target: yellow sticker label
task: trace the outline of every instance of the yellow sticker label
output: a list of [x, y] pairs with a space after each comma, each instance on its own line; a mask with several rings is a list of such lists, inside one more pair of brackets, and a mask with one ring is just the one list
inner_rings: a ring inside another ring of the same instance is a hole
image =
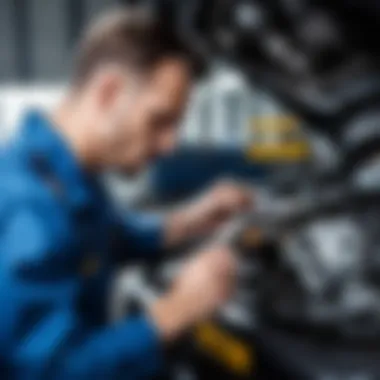
[[252, 119], [250, 126], [252, 142], [247, 151], [247, 155], [248, 159], [259, 161], [267, 161], [271, 162], [278, 161], [302, 161], [310, 157], [311, 149], [306, 137], [301, 128], [299, 119], [293, 116], [280, 115], [257, 117]]
[[299, 161], [304, 160], [310, 157], [310, 149], [308, 145], [302, 142], [296, 142], [292, 143], [288, 143], [279, 145], [265, 144], [258, 145], [254, 144], [247, 150], [247, 157], [252, 160], [261, 161]]
[[252, 348], [235, 337], [210, 323], [200, 325], [196, 330], [195, 335], [196, 341], [201, 350], [206, 352], [219, 362], [223, 364], [236, 374], [241, 375], [248, 375], [252, 373], [256, 364], [256, 358]]
[[284, 132], [298, 130], [300, 126], [300, 119], [293, 115], [266, 115], [264, 116], [256, 116], [251, 119], [251, 126], [252, 130], [257, 131], [261, 130], [262, 131], [269, 131], [267, 130], [278, 132]]

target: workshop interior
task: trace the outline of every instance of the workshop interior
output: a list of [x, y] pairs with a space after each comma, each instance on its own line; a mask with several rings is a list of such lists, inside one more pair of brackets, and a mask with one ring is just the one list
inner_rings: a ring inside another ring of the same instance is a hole
[[[249, 185], [255, 198], [255, 209], [237, 219], [224, 236], [234, 245], [239, 255], [240, 269], [236, 294], [214, 319], [198, 326], [167, 353], [168, 361], [165, 380], [237, 379], [380, 380], [380, 141], [380, 3], [372, 0], [1, 0], [0, 14], [0, 137], [4, 145], [16, 129], [20, 117], [28, 107], [52, 107], [64, 89], [74, 44], [86, 22], [104, 10], [121, 3], [148, 8], [195, 45], [207, 59], [208, 70], [194, 91], [181, 129], [179, 149], [136, 178], [123, 178], [114, 173], [106, 173], [104, 180], [118, 207], [144, 209], [162, 213], [200, 193], [212, 183], [225, 178]], [[174, 252], [148, 266], [128, 263], [116, 280], [115, 298], [110, 311], [113, 319], [141, 312], [166, 289], [190, 247], [181, 247], [180, 252]]]

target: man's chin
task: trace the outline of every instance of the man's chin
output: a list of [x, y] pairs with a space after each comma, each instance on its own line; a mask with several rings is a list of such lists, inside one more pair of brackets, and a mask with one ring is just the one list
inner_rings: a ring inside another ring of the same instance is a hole
[[146, 170], [148, 166], [146, 165], [141, 165], [137, 166], [138, 165], [131, 167], [120, 167], [114, 168], [114, 171], [118, 174], [125, 177], [132, 178], [139, 176], [142, 173]]
[[147, 171], [151, 165], [152, 164], [160, 158], [160, 156], [158, 155], [152, 155], [150, 156], [145, 158], [145, 160], [141, 160], [140, 162], [129, 162], [128, 164], [122, 165], [116, 165], [113, 169], [113, 171], [122, 175], [126, 177], [130, 177], [132, 178], [137, 176]]

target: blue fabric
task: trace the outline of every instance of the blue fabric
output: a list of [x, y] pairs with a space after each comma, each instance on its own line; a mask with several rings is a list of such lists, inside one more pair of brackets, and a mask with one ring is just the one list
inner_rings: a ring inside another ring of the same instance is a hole
[[220, 179], [229, 178], [256, 183], [261, 183], [271, 174], [271, 166], [257, 162], [253, 162], [246, 157], [246, 153], [243, 148], [225, 148], [209, 147], [205, 148], [195, 147], [182, 147], [172, 154], [163, 158], [157, 162], [152, 171], [152, 183], [153, 193], [158, 201], [165, 202], [180, 200], [188, 197], [205, 189]]
[[[156, 251], [161, 243], [161, 231], [160, 222], [133, 214], [121, 217], [113, 210], [96, 178], [82, 170], [65, 142], [42, 115], [32, 112], [25, 120], [19, 133], [2, 155], [0, 162], [0, 302], [1, 306], [0, 323], [0, 377], [15, 379], [110, 379], [114, 378], [135, 379], [150, 377], [158, 372], [161, 366], [161, 349], [158, 335], [151, 323], [144, 317], [126, 321], [114, 326], [108, 326], [106, 320], [107, 291], [113, 266], [111, 247], [115, 237], [124, 239], [118, 246], [123, 247], [125, 255], [141, 255]], [[113, 234], [118, 229], [122, 234]]]

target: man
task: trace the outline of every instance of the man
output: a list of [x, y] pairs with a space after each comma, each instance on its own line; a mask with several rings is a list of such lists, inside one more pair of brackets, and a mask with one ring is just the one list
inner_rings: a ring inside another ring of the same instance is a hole
[[113, 255], [120, 246], [127, 257], [146, 257], [162, 247], [171, 247], [193, 237], [208, 233], [234, 213], [246, 205], [247, 199], [243, 190], [233, 186], [218, 187], [196, 202], [174, 213], [161, 223], [131, 215], [120, 217], [112, 207], [97, 181], [96, 174], [108, 168], [135, 174], [156, 157], [170, 152], [175, 146], [177, 126], [186, 104], [191, 84], [197, 72], [194, 57], [177, 38], [146, 13], [122, 9], [96, 22], [84, 36], [77, 59], [72, 84], [65, 99], [51, 118], [35, 112], [27, 116], [18, 135], [4, 155], [1, 162], [0, 209], [1, 289], [0, 350], [3, 378], [22, 379], [109, 379], [116, 378], [131, 379], [154, 376], [162, 364], [161, 353], [165, 345], [173, 341], [197, 322], [211, 315], [228, 298], [236, 269], [229, 247], [209, 247], [196, 254], [184, 269], [168, 293], [152, 306], [145, 317], [131, 319], [108, 327], [105, 314], [108, 285], [111, 273]]

